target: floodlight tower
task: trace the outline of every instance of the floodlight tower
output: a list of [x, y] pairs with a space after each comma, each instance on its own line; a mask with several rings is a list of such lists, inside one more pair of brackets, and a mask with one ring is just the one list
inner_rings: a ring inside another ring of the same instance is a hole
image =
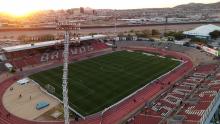
[[113, 41], [113, 46], [112, 47], [114, 52], [116, 50], [114, 49], [118, 46], [116, 46], [117, 34], [117, 17], [116, 13], [117, 14], [115, 9], [114, 14], [114, 34], [113, 38], [114, 36]]
[[63, 90], [63, 96], [64, 112], [64, 122], [65, 124], [69, 124], [70, 123], [69, 116], [69, 112], [68, 95], [68, 69], [69, 55], [69, 51], [70, 35], [70, 30], [74, 30], [74, 40], [79, 40], [79, 38], [76, 39], [77, 36], [78, 38], [78, 34], [75, 33], [79, 28], [77, 24], [78, 23], [68, 22], [58, 22], [57, 29], [60, 30], [64, 30], [65, 32], [64, 44], [63, 61], [63, 80], [62, 84]]
[[168, 15], [166, 15], [165, 18], [165, 23], [164, 27], [165, 25], [164, 30], [164, 35], [163, 35], [164, 37], [167, 32], [167, 28], [168, 20]]
[[117, 12], [116, 14], [117, 10], [115, 10], [114, 15], [115, 22], [114, 25], [114, 33], [116, 37], [117, 29]]

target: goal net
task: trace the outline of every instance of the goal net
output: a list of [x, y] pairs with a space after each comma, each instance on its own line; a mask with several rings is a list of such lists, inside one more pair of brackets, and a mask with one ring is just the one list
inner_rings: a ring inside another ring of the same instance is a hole
[[50, 93], [55, 93], [55, 87], [51, 86], [53, 85], [48, 84], [46, 86], [45, 84], [45, 89]]

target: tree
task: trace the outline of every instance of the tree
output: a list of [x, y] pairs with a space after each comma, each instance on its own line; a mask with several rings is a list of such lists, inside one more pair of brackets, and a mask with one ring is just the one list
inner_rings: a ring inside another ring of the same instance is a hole
[[218, 30], [212, 32], [208, 35], [210, 35], [212, 39], [215, 39], [220, 37], [220, 31], [216, 31]]
[[207, 44], [206, 40], [198, 38], [192, 38], [190, 42], [195, 43], [201, 45], [207, 45]]
[[135, 35], [138, 37], [147, 38], [151, 35], [151, 32], [148, 30], [145, 30], [141, 31], [135, 31]]
[[158, 30], [154, 29], [152, 29], [152, 33], [153, 37], [155, 35], [160, 35], [160, 32]]
[[169, 31], [171, 32], [165, 33], [165, 37], [173, 37], [177, 40], [181, 40], [185, 38], [185, 36], [181, 31], [177, 32]]
[[65, 11], [67, 12], [67, 13], [71, 15], [74, 14], [74, 10], [73, 9], [69, 9]]
[[140, 31], [135, 31], [134, 33], [137, 37], [148, 38], [151, 34], [150, 30], [146, 30], [148, 29]]
[[26, 41], [25, 40], [27, 36], [25, 35], [20, 35], [18, 38], [18, 40], [22, 41]]
[[55, 36], [51, 34], [44, 34], [46, 35], [42, 35], [38, 36], [39, 40], [42, 41], [50, 41], [55, 39]]
[[7, 39], [9, 37], [5, 36], [4, 35], [3, 39]]
[[118, 32], [118, 37], [120, 37], [124, 36], [124, 33], [120, 32], [119, 34]]
[[151, 34], [151, 31], [146, 29], [147, 30], [144, 30], [142, 31], [144, 35], [146, 35], [148, 38]]
[[134, 29], [132, 29], [128, 32], [130, 33], [134, 33], [135, 32]]
[[88, 34], [90, 35], [97, 35], [98, 33], [91, 32], [91, 33]]

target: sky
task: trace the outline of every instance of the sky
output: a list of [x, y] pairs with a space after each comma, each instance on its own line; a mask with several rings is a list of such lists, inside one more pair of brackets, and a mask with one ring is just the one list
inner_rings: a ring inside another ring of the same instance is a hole
[[33, 11], [38, 10], [59, 9], [64, 9], [82, 7], [90, 7], [96, 9], [104, 9], [102, 8], [111, 9], [126, 9], [147, 8], [154, 8], [171, 7], [182, 4], [185, 4], [193, 2], [200, 3], [212, 3], [220, 1], [220, 0], [0, 0], [0, 12], [6, 12], [17, 15], [22, 14], [20, 15]]

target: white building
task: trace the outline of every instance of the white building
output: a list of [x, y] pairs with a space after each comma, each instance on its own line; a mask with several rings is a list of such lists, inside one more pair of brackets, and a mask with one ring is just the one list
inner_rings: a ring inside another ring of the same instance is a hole
[[183, 32], [183, 34], [187, 35], [189, 37], [195, 37], [200, 38], [209, 39], [211, 38], [209, 34], [212, 32], [217, 30], [220, 31], [220, 27], [215, 25], [209, 24], [208, 25], [204, 25], [196, 28], [192, 30]]

